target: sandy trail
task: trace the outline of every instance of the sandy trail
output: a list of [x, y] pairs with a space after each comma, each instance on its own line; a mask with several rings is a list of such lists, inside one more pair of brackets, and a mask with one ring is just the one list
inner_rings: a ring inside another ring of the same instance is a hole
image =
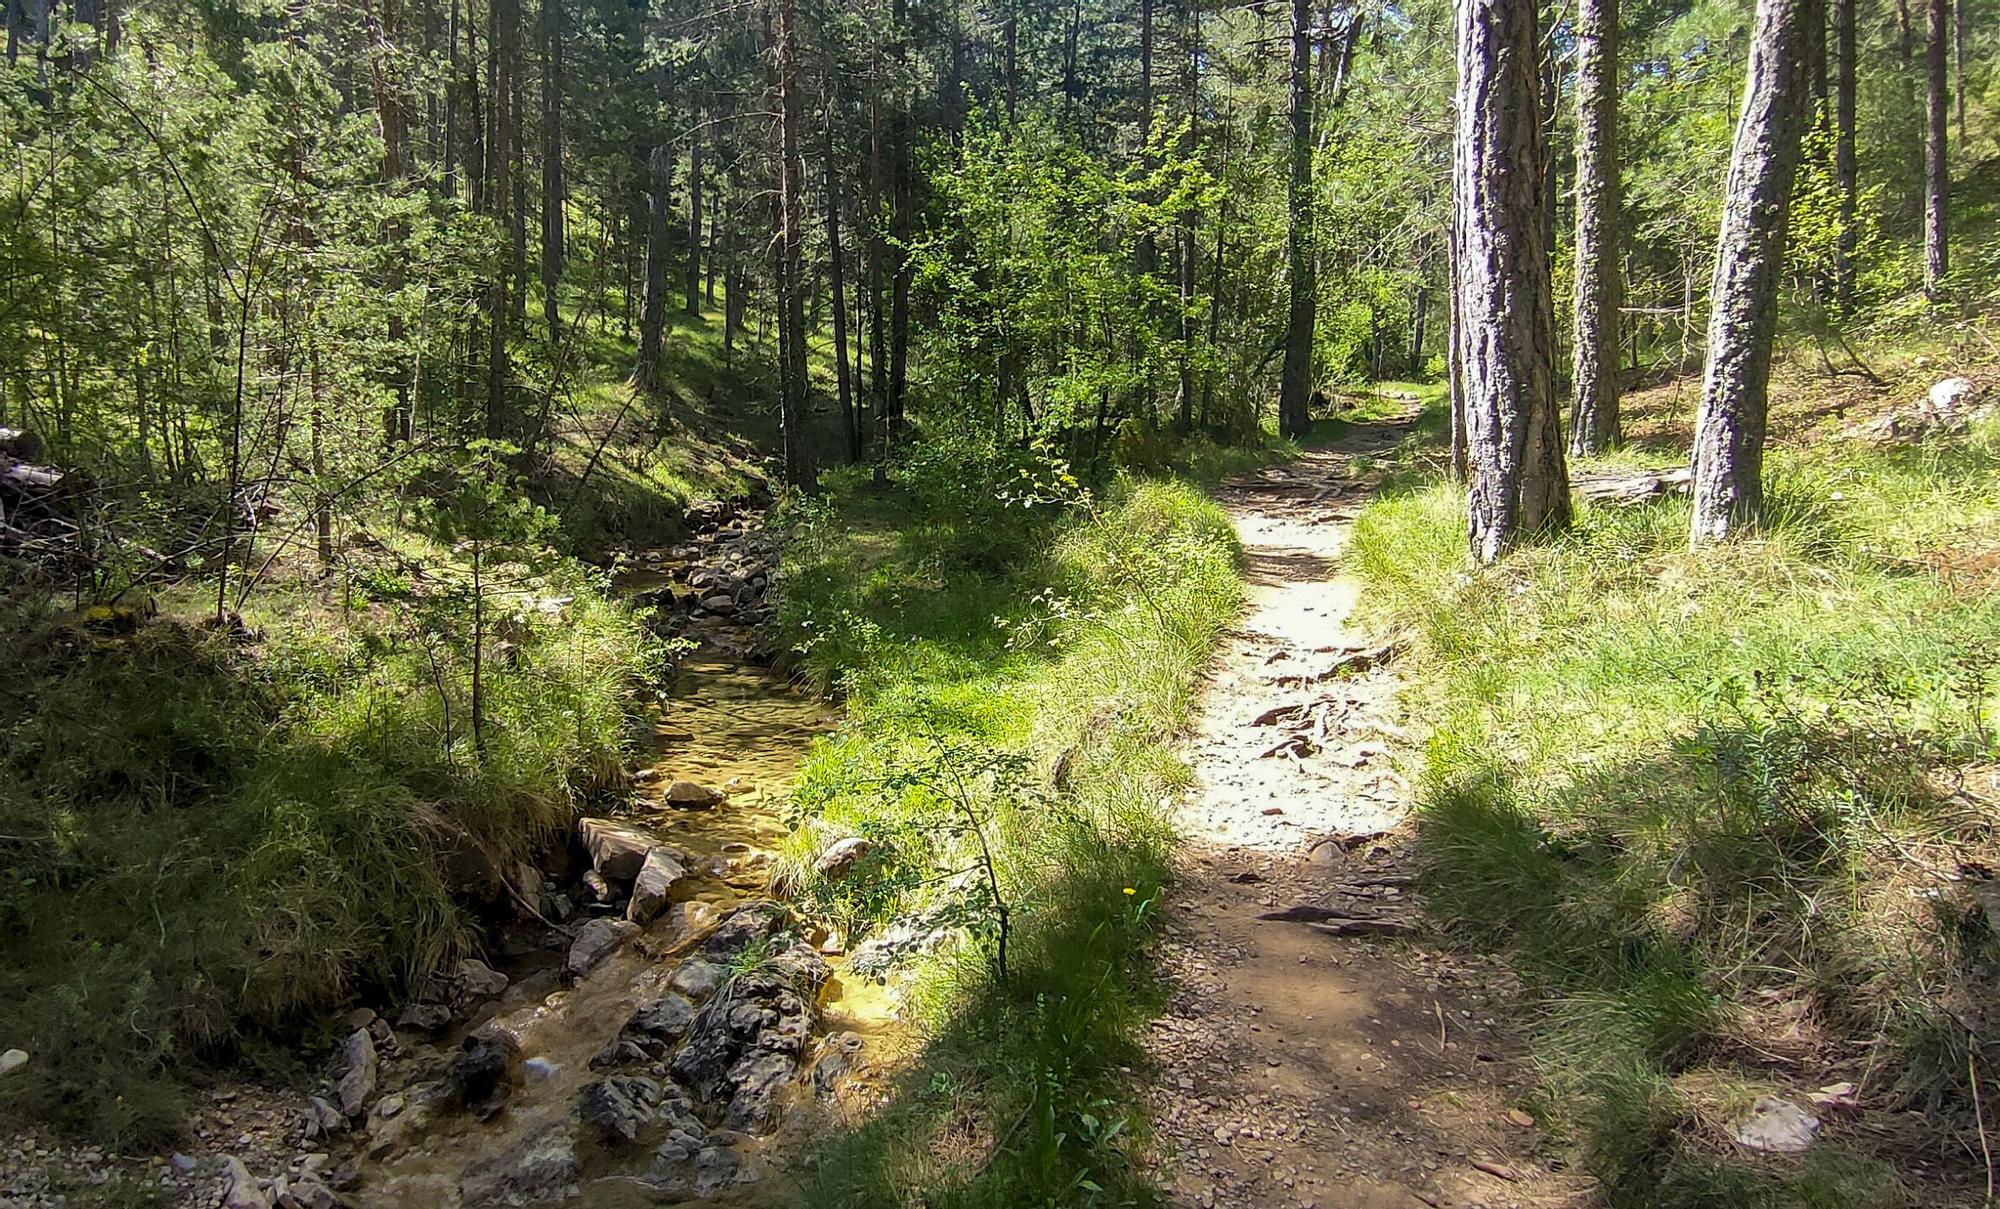
[[[1248, 558], [1248, 606], [1217, 659], [1187, 751], [1199, 783], [1177, 811], [1184, 842], [1168, 898], [1162, 965], [1170, 1000], [1147, 1040], [1159, 1068], [1148, 1097], [1170, 1198], [1175, 1205], [1392, 1209], [1580, 1205], [1575, 1178], [1551, 1173], [1540, 1132], [1520, 1106], [1533, 1074], [1498, 1019], [1497, 1000], [1511, 990], [1502, 969], [1442, 952], [1424, 938], [1404, 846], [1409, 790], [1402, 774], [1417, 756], [1397, 714], [1394, 656], [1349, 622], [1361, 587], [1341, 566], [1353, 520], [1373, 484], [1366, 460], [1400, 441], [1408, 421], [1364, 425], [1296, 462], [1234, 480], [1220, 495], [1237, 525]], [[1362, 923], [1350, 925], [1259, 919], [1290, 908]]]

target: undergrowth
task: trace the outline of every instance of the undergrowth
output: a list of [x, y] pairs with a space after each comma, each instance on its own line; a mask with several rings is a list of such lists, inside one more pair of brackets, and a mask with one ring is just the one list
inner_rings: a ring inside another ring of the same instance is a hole
[[510, 652], [486, 669], [484, 751], [476, 750], [468, 720], [466, 645], [446, 613], [427, 611], [421, 593], [380, 573], [337, 594], [258, 594], [245, 609], [246, 630], [212, 628], [168, 601], [160, 619], [138, 622], [109, 610], [79, 617], [33, 601], [10, 602], [1, 621], [13, 643], [0, 687], [0, 1036], [32, 1057], [0, 1086], [0, 1112], [127, 1147], [158, 1144], [179, 1136], [186, 1079], [205, 1059], [282, 1058], [282, 1047], [259, 1042], [289, 1036], [361, 989], [397, 987], [465, 950], [472, 910], [502, 903], [501, 873], [570, 823], [577, 802], [620, 778], [626, 689], [650, 648], [637, 622], [570, 565], [533, 586], [568, 599], [558, 610], [527, 609], [499, 624]]
[[[1039, 455], [952, 445], [918, 450], [883, 494], [859, 486], [801, 515], [785, 564], [782, 617], [807, 674], [846, 692], [849, 722], [814, 750], [796, 786], [797, 828], [781, 857], [804, 909], [837, 923], [855, 942], [897, 932], [948, 932], [956, 941], [899, 971], [926, 1042], [891, 1106], [816, 1156], [812, 1204], [1004, 1205], [1144, 1202], [1150, 1194], [1127, 1149], [1139, 1126], [1125, 1095], [1139, 1028], [1155, 1004], [1142, 964], [1170, 837], [1159, 803], [1189, 775], [1170, 746], [1213, 640], [1239, 604], [1235, 536], [1222, 512], [1193, 487], [1171, 482], [1123, 482], [1093, 501]], [[870, 856], [838, 882], [813, 872], [813, 855], [850, 834], [872, 840]], [[929, 473], [934, 458], [952, 458], [959, 474]]]
[[[1613, 1206], [1883, 1206], [1932, 1202], [1938, 1169], [1970, 1199], [1985, 1179], [1973, 1087], [2000, 1067], [1994, 922], [1977, 896], [1995, 856], [1994, 714], [2000, 609], [1990, 571], [2000, 547], [2000, 426], [1888, 450], [1830, 435], [1776, 452], [1771, 525], [1755, 538], [1689, 553], [1684, 499], [1585, 509], [1572, 533], [1476, 573], [1466, 569], [1461, 491], [1428, 475], [1409, 475], [1359, 517], [1352, 548], [1375, 612], [1415, 637], [1409, 678], [1413, 712], [1432, 720], [1420, 786], [1420, 846], [1431, 905], [1457, 936], [1507, 952], [1538, 994], [1534, 1044], [1549, 1083], [1552, 1127], [1568, 1132]], [[1726, 1124], [1763, 1092], [1805, 1098], [1838, 1080], [1856, 1084], [1859, 1106], [1822, 1108], [1827, 1140], [1799, 1161], [1760, 1159], [1730, 1142]], [[1901, 1178], [1927, 1167], [1919, 1194]]]

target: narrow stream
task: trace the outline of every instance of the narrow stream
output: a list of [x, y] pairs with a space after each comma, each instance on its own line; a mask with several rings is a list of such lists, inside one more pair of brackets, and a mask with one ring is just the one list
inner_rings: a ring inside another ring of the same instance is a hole
[[[752, 529], [725, 526], [668, 555], [648, 555], [620, 588], [675, 603], [680, 631], [697, 640], [653, 713], [654, 757], [620, 822], [683, 854], [687, 874], [673, 884], [661, 916], [570, 985], [565, 985], [565, 953], [576, 928], [535, 929], [500, 968], [512, 980], [504, 992], [431, 1046], [410, 1045], [405, 1059], [387, 1064], [359, 1157], [361, 1182], [347, 1197], [359, 1209], [558, 1204], [596, 1209], [657, 1204], [796, 1204], [782, 1161], [849, 1103], [877, 1039], [895, 1028], [892, 1010], [879, 987], [843, 976], [844, 955], [823, 944], [818, 951], [827, 972], [814, 1000], [799, 1069], [776, 1094], [781, 1109], [766, 1133], [721, 1129], [716, 1105], [696, 1103], [679, 1120], [706, 1119], [707, 1135], [693, 1145], [728, 1149], [717, 1159], [706, 1148], [689, 1159], [687, 1181], [661, 1183], [655, 1167], [661, 1120], [675, 1119], [668, 1109], [646, 1120], [632, 1145], [603, 1144], [578, 1124], [580, 1099], [590, 1085], [637, 1072], [627, 1083], [663, 1086], [671, 1097], [685, 1090], [666, 1078], [664, 1059], [639, 1072], [591, 1066], [643, 1006], [678, 997], [668, 984], [697, 955], [718, 961], [712, 946], [702, 952], [715, 924], [743, 905], [768, 901], [771, 851], [787, 830], [782, 814], [791, 783], [812, 740], [837, 725], [838, 712], [749, 660], [754, 631], [725, 610], [695, 606], [705, 590], [681, 588], [690, 571], [731, 559], [756, 537]], [[498, 1028], [518, 1042], [517, 1083], [497, 1113], [483, 1121], [451, 1099], [452, 1077], [438, 1077], [461, 1041]], [[711, 809], [683, 809], [665, 800], [675, 782], [693, 782], [727, 794]], [[821, 1073], [813, 1062], [839, 1042], [844, 1048], [840, 1066]]]

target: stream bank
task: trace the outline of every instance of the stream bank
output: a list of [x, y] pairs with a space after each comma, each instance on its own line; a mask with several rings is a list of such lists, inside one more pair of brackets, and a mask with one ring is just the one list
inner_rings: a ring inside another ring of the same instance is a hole
[[582, 818], [569, 849], [512, 879], [525, 921], [506, 932], [497, 973], [507, 988], [426, 1044], [376, 1022], [350, 1034], [342, 1081], [368, 1066], [367, 1045], [384, 1040], [396, 1056], [380, 1059], [379, 1095], [334, 1107], [355, 1133], [339, 1147], [349, 1156], [347, 1201], [360, 1209], [418, 1204], [449, 1206], [788, 1202], [785, 1160], [822, 1120], [827, 1107], [864, 1094], [867, 1038], [891, 1025], [877, 998], [850, 989], [839, 944], [770, 895], [769, 872], [791, 780], [813, 738], [834, 727], [838, 715], [753, 660], [776, 552], [754, 512], [714, 501], [693, 512], [694, 536], [682, 547], [639, 554], [619, 586], [655, 613], [655, 624], [686, 647], [671, 681], [646, 713], [652, 760], [634, 773], [632, 799], [618, 815]]
[[406, 1000], [355, 1008], [329, 1023], [335, 1053], [322, 1081], [305, 1090], [243, 1083], [210, 1089], [195, 1115], [187, 1150], [139, 1164], [26, 1139], [22, 1166], [42, 1161], [59, 1175], [3, 1190], [6, 1205], [98, 1204], [112, 1187], [174, 1203], [235, 1209], [442, 1206], [795, 1203], [787, 1169], [816, 1133], [879, 1096], [878, 1042], [894, 1034], [894, 1013], [881, 989], [848, 977], [842, 942], [798, 915], [770, 892], [772, 850], [785, 834], [790, 782], [814, 738], [836, 726], [840, 714], [759, 663], [755, 647], [777, 551], [754, 511], [714, 501], [695, 510], [686, 544], [632, 556], [617, 585], [677, 647], [672, 672], [640, 714], [645, 752], [614, 810], [601, 805], [535, 863], [473, 871], [491, 884], [483, 959], [458, 960], [411, 989]]

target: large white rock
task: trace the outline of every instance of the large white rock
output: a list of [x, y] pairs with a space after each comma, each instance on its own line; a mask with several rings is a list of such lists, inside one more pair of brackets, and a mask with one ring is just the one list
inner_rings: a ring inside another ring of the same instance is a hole
[[29, 1053], [17, 1048], [12, 1048], [0, 1054], [0, 1076], [8, 1075], [26, 1066], [30, 1059]]
[[1780, 1153], [1795, 1153], [1807, 1150], [1815, 1143], [1820, 1121], [1789, 1101], [1778, 1097], [1765, 1096], [1757, 1099], [1748, 1113], [1731, 1126], [1731, 1135], [1737, 1143], [1753, 1150]]

